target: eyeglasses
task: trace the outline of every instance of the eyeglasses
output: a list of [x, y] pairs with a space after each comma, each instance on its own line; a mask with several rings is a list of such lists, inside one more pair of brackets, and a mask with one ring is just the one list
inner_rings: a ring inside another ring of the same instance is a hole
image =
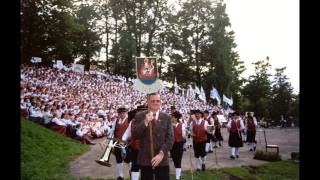
[[151, 103], [160, 103], [162, 101], [160, 100], [150, 100]]

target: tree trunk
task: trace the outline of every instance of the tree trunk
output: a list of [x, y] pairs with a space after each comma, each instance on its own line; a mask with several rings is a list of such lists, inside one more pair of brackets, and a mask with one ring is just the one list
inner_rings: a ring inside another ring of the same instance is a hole
[[119, 19], [115, 18], [115, 36], [114, 34], [115, 38], [114, 42], [116, 47], [116, 48], [114, 56], [114, 73], [116, 74], [120, 73], [118, 72], [119, 70], [118, 55], [118, 47], [117, 43], [118, 43], [117, 37], [118, 31], [118, 20]]
[[110, 73], [110, 66], [108, 56], [109, 52], [108, 54], [109, 40], [109, 30], [107, 19], [106, 22], [106, 64], [107, 72]]

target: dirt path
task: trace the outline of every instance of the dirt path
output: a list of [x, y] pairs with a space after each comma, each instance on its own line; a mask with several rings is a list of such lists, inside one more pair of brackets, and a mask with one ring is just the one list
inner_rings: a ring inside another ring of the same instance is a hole
[[[115, 165], [116, 164], [114, 155], [111, 155], [110, 161], [113, 167], [108, 167], [97, 164], [95, 160], [99, 158], [102, 154], [103, 149], [97, 144], [92, 146], [91, 145], [91, 150], [70, 163], [70, 172], [72, 176], [79, 177], [106, 178], [116, 178]], [[224, 138], [223, 146], [218, 148], [216, 152], [218, 164], [216, 162], [215, 153], [210, 153], [207, 155], [206, 164], [207, 168], [211, 168], [232, 167], [246, 165], [259, 165], [267, 162], [263, 161], [253, 159], [253, 152], [249, 152], [249, 147], [245, 144], [243, 148], [240, 148], [240, 159], [232, 160], [229, 158], [231, 150], [227, 143], [228, 141], [228, 134], [226, 129], [222, 129], [222, 133]], [[267, 139], [269, 144], [274, 144], [279, 145], [282, 159], [290, 159], [291, 152], [299, 152], [299, 129], [295, 128], [285, 129], [274, 128], [276, 129], [266, 129]], [[191, 150], [184, 151], [182, 162], [182, 170], [190, 170], [190, 168], [195, 166], [195, 159], [193, 156], [193, 149], [189, 149]], [[265, 145], [263, 132], [259, 129], [256, 136], [257, 144], [257, 149], [264, 149]], [[170, 158], [170, 173], [173, 174], [175, 173], [174, 166], [172, 161]], [[125, 163], [125, 176], [128, 177], [128, 167]], [[100, 142], [105, 139], [98, 139], [94, 142]]]

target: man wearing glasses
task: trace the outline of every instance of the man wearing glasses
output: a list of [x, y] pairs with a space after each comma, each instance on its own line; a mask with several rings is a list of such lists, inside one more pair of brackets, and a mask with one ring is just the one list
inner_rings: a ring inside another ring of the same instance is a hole
[[[137, 163], [141, 169], [141, 180], [169, 180], [169, 169], [168, 152], [172, 148], [174, 141], [173, 130], [170, 116], [166, 113], [160, 111], [161, 102], [161, 98], [159, 93], [152, 93], [147, 95], [148, 110], [137, 113], [132, 122], [132, 137], [140, 140], [140, 147], [138, 155]], [[151, 157], [152, 152], [153, 152], [153, 156]]]

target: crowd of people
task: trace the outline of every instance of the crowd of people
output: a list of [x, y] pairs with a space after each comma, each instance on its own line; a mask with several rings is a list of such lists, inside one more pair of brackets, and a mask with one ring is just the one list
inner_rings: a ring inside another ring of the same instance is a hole
[[[88, 74], [80, 74], [67, 69], [62, 69], [43, 67], [38, 67], [22, 65], [21, 68], [21, 111], [23, 115], [33, 121], [40, 122], [61, 132], [68, 133], [66, 129], [75, 129], [77, 135], [87, 135], [97, 137], [103, 136], [117, 116], [117, 108], [121, 106], [126, 106], [129, 111], [134, 109], [138, 106], [146, 103], [144, 94], [134, 90], [130, 81], [124, 81], [125, 77], [115, 76], [115, 80], [108, 78], [103, 78]], [[164, 97], [162, 110], [169, 113], [171, 105], [175, 105], [180, 112], [186, 119], [191, 109], [218, 109], [217, 107], [213, 107], [198, 100], [196, 100], [172, 93], [165, 87], [161, 93]]]
[[[43, 125], [57, 132], [81, 141], [86, 144], [94, 144], [90, 139], [108, 136], [112, 133], [117, 139], [122, 139], [124, 134], [132, 127], [132, 137], [124, 140], [141, 139], [149, 143], [150, 139], [144, 140], [145, 136], [139, 128], [145, 128], [154, 119], [163, 119], [170, 122], [170, 128], [167, 128], [167, 122], [162, 124], [163, 133], [172, 131], [173, 139], [160, 138], [168, 135], [156, 135], [155, 156], [150, 164], [136, 152], [135, 157], [136, 164], [143, 164], [142, 169], [137, 167], [132, 177], [139, 177], [139, 169], [144, 173], [144, 179], [150, 178], [149, 170], [151, 169], [161, 177], [162, 172], [167, 172], [169, 151], [176, 169], [176, 179], [180, 179], [181, 171], [181, 161], [184, 150], [188, 147], [193, 147], [197, 172], [205, 170], [206, 154], [221, 146], [224, 139], [221, 134], [222, 123], [218, 116], [224, 113], [221, 107], [205, 103], [199, 100], [173, 93], [166, 87], [153, 97], [158, 99], [148, 101], [145, 95], [133, 89], [130, 79], [117, 76], [117, 80], [110, 78], [98, 77], [91, 74], [81, 74], [69, 70], [44, 67], [38, 67], [21, 65], [21, 115], [32, 121]], [[247, 141], [251, 143], [250, 150], [255, 150], [255, 131], [257, 123], [253, 115], [241, 116], [236, 112], [227, 116], [228, 122], [226, 126], [230, 134], [228, 143], [231, 148], [231, 159], [239, 158], [239, 147], [243, 146], [242, 134], [247, 133]], [[151, 104], [154, 109], [153, 117], [145, 112], [140, 113], [135, 118], [127, 112], [133, 112], [142, 106]], [[118, 179], [123, 179], [123, 160], [122, 151], [118, 150], [116, 154]], [[137, 143], [132, 143], [134, 150], [138, 151]], [[149, 152], [150, 150], [145, 145], [141, 148]], [[165, 168], [154, 169], [159, 165]]]

